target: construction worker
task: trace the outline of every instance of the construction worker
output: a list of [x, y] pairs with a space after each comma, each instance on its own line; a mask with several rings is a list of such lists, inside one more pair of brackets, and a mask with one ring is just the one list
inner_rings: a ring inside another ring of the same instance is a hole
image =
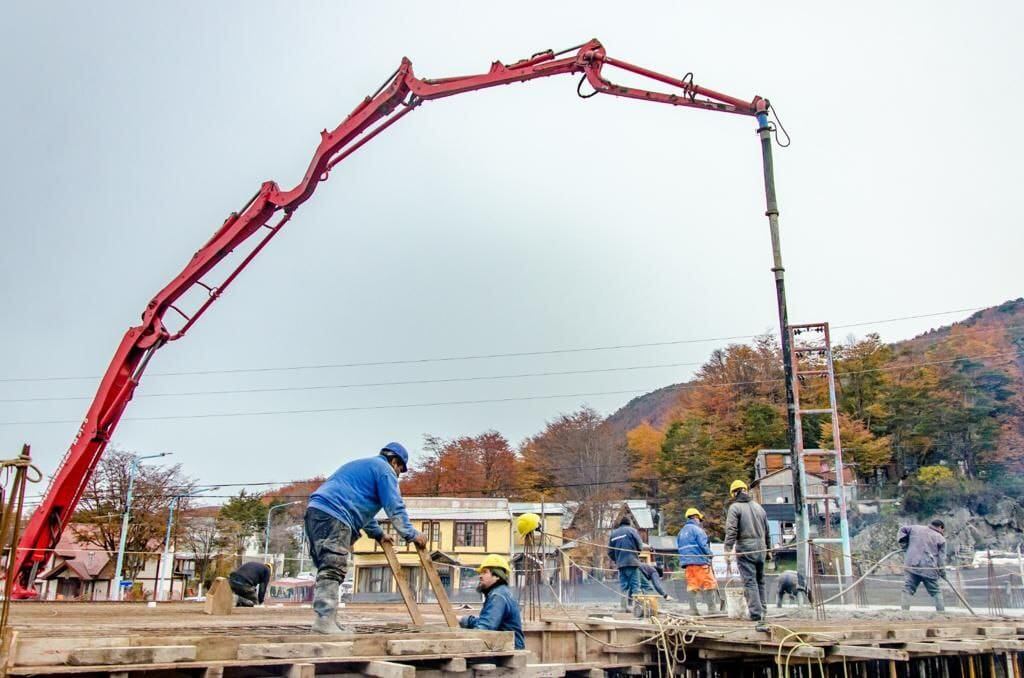
[[461, 628], [500, 631], [514, 631], [515, 650], [525, 650], [525, 640], [522, 628], [521, 614], [518, 603], [508, 586], [511, 569], [507, 560], [502, 555], [488, 554], [477, 569], [480, 579], [476, 589], [486, 597], [479, 616], [468, 615], [461, 618], [459, 624]]
[[639, 554], [643, 547], [643, 542], [641, 536], [633, 526], [628, 516], [624, 516], [619, 522], [618, 526], [610, 533], [608, 546], [610, 559], [614, 562], [618, 572], [620, 587], [624, 596], [623, 601], [623, 608], [631, 609], [633, 596], [641, 592], [641, 586], [639, 569], [640, 563]]
[[235, 605], [239, 607], [253, 607], [258, 604], [262, 605], [266, 596], [272, 573], [272, 567], [271, 563], [247, 562], [229, 574], [228, 581], [231, 589], [235, 596]]
[[357, 460], [344, 464], [311, 495], [305, 515], [304, 525], [313, 562], [317, 569], [313, 606], [316, 616], [311, 630], [320, 633], [341, 633], [349, 630], [337, 623], [336, 613], [339, 602], [339, 588], [347, 573], [351, 545], [361, 530], [378, 542], [391, 544], [392, 538], [386, 536], [374, 516], [383, 508], [399, 535], [422, 549], [427, 543], [425, 536], [412, 527], [398, 485], [399, 475], [407, 470], [409, 456], [405, 448], [395, 441], [385, 446], [377, 456]]
[[901, 526], [898, 535], [898, 542], [905, 551], [904, 564], [904, 582], [901, 594], [901, 608], [909, 611], [912, 597], [922, 583], [934, 602], [936, 611], [944, 611], [944, 602], [938, 579], [942, 576], [945, 563], [946, 541], [944, 535], [945, 526], [943, 520], [935, 519], [927, 526], [919, 525]]
[[782, 608], [784, 597], [788, 595], [798, 606], [801, 604], [800, 595], [802, 594], [808, 602], [813, 604], [813, 599], [810, 592], [806, 587], [803, 577], [794, 571], [786, 571], [779, 576], [777, 584], [777, 607]]
[[664, 575], [663, 567], [659, 564], [652, 565], [642, 562], [639, 566], [641, 591], [646, 594], [652, 591], [656, 591], [660, 595], [667, 601], [672, 601], [671, 597], [665, 590], [662, 585], [661, 581]]
[[730, 493], [733, 500], [728, 509], [726, 524], [725, 552], [735, 552], [736, 563], [742, 579], [750, 618], [757, 623], [756, 630], [761, 631], [770, 630], [763, 624], [766, 602], [764, 572], [765, 561], [771, 559], [771, 547], [769, 530], [766, 513], [761, 505], [750, 498], [747, 484], [741, 480], [734, 480], [730, 487]]
[[677, 536], [676, 540], [680, 566], [685, 567], [686, 586], [690, 613], [699, 616], [696, 599], [697, 593], [700, 592], [709, 614], [712, 612], [715, 604], [713, 592], [717, 590], [717, 582], [712, 569], [712, 552], [707, 535], [702, 526], [703, 515], [696, 507], [690, 507], [685, 513], [686, 523]]

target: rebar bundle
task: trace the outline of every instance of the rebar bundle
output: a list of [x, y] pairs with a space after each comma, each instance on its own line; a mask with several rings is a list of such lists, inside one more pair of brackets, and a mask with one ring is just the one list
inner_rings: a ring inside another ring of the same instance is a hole
[[535, 621], [539, 618], [541, 589], [543, 582], [543, 550], [538, 544], [537, 535], [534, 531], [524, 536], [524, 545], [521, 574], [523, 584], [519, 594], [519, 600], [521, 608], [525, 608], [525, 619]]
[[[0, 482], [0, 545], [2, 545], [6, 577], [5, 575], [2, 608], [0, 612], [0, 636], [6, 628], [9, 614], [10, 594], [14, 586], [15, 569], [12, 565], [19, 540], [27, 482], [40, 482], [42, 475], [38, 468], [31, 464], [30, 446], [25, 444], [20, 455], [17, 459], [0, 461], [0, 473], [4, 474]], [[30, 477], [29, 471], [34, 472], [34, 477]]]
[[814, 544], [810, 542], [808, 550], [807, 575], [807, 586], [812, 598], [812, 605], [814, 609], [816, 619], [823, 621], [827, 619], [827, 614], [821, 589], [820, 582], [820, 573], [821, 575], [819, 560], [816, 548]]
[[1006, 604], [1006, 597], [1002, 587], [999, 583], [994, 565], [992, 559], [991, 550], [987, 550], [988, 565], [987, 570], [988, 602], [988, 611], [990, 615], [997, 616], [1003, 615]]

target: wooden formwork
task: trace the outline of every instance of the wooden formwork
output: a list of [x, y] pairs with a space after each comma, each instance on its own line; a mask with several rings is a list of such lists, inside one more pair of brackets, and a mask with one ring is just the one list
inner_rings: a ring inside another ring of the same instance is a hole
[[309, 678], [354, 675], [399, 676], [544, 676], [625, 674], [668, 675], [667, 668], [692, 677], [746, 675], [783, 676], [815, 666], [814, 675], [945, 676], [971, 675], [1022, 678], [1018, 653], [1024, 651], [1024, 622], [1001, 619], [940, 619], [815, 622], [775, 618], [768, 633], [757, 632], [751, 623], [716, 618], [695, 620], [667, 617], [646, 621], [545, 610], [545, 620], [525, 624], [527, 651], [515, 651], [512, 633], [451, 629], [425, 606], [426, 626], [409, 626], [399, 606], [350, 607], [344, 614], [354, 633], [328, 637], [308, 632], [312, 611], [293, 608], [246, 609], [220, 619], [197, 614], [195, 605], [162, 605], [157, 609], [129, 605], [15, 604], [12, 624], [3, 637], [0, 668], [9, 676], [61, 676], [119, 678]]

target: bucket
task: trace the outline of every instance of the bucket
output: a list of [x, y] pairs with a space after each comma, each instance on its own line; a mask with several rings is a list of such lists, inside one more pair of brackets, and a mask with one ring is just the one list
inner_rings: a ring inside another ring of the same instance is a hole
[[746, 601], [743, 589], [735, 588], [728, 588], [725, 590], [726, 604], [726, 611], [729, 618], [734, 619], [745, 619], [747, 616], [747, 608]]

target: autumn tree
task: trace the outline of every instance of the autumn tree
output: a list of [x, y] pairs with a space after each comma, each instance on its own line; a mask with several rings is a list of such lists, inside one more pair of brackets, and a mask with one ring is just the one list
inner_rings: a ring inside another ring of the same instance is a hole
[[240, 553], [244, 551], [246, 539], [262, 532], [266, 527], [269, 506], [264, 502], [262, 496], [258, 494], [250, 494], [243, 488], [236, 497], [232, 497], [220, 508], [219, 516], [224, 522], [221, 526], [223, 532], [229, 532], [224, 528], [231, 526], [230, 534], [232, 547], [235, 552]]
[[[134, 477], [131, 509], [127, 532], [123, 570], [124, 579], [134, 579], [145, 565], [147, 554], [160, 552], [166, 531], [167, 515], [176, 496], [190, 494], [195, 482], [183, 474], [180, 465], [139, 464]], [[76, 540], [101, 547], [114, 557], [119, 547], [122, 517], [126, 511], [129, 480], [135, 454], [129, 451], [107, 448], [95, 471], [90, 477], [72, 521], [71, 528]], [[187, 509], [187, 498], [182, 498], [180, 506]]]
[[425, 436], [424, 449], [427, 455], [403, 477], [401, 483], [403, 494], [410, 496], [469, 496], [502, 497], [514, 496], [517, 491], [518, 456], [509, 444], [506, 438], [496, 431], [490, 430], [474, 436], [464, 436], [448, 440], [432, 435]]

